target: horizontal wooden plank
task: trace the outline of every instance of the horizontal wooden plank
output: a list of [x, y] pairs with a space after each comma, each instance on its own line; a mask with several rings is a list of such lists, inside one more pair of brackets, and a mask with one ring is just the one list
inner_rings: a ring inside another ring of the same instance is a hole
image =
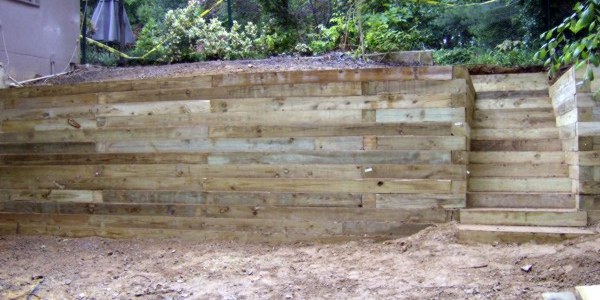
[[486, 178], [470, 178], [468, 182], [469, 191], [478, 192], [486, 191], [493, 192], [563, 192], [567, 193], [571, 191], [572, 185], [571, 179], [567, 178], [495, 178], [490, 177]]
[[474, 151], [547, 151], [562, 151], [562, 146], [561, 141], [557, 139], [521, 139], [499, 140], [479, 140], [473, 139], [471, 142], [471, 150]]
[[473, 128], [472, 131], [471, 138], [481, 140], [491, 140], [514, 139], [559, 139], [559, 132], [558, 128], [536, 128], [532, 129], [524, 128], [496, 129], [477, 129]]
[[363, 82], [362, 85], [363, 95], [374, 95], [394, 93], [417, 94], [424, 95], [444, 93], [455, 94], [466, 94], [468, 87], [467, 83], [465, 79], [454, 79], [452, 80], [425, 80], [403, 81], [373, 81]]
[[467, 196], [467, 206], [474, 208], [569, 208], [573, 209], [576, 208], [576, 203], [574, 195], [567, 193], [533, 193], [529, 192], [525, 193], [516, 193], [512, 192], [508, 193], [496, 192], [470, 192]]
[[466, 139], [463, 137], [458, 136], [436, 137], [428, 137], [418, 136], [412, 137], [400, 136], [402, 137], [394, 136], [393, 137], [388, 136], [376, 137], [377, 147], [378, 150], [467, 150]]
[[62, 143], [38, 143], [16, 144], [0, 144], [0, 154], [10, 154], [43, 153], [91, 153], [96, 153], [96, 144], [88, 142]]
[[600, 151], [581, 151], [583, 152], [574, 153], [569, 155], [577, 154], [576, 155], [573, 162], [574, 164], [578, 164], [582, 166], [600, 166]]
[[239, 125], [234, 126], [226, 125], [221, 125], [211, 126], [209, 136], [212, 138], [245, 138], [268, 137], [312, 137], [335, 136], [362, 136], [366, 135], [385, 136], [392, 136], [396, 135], [409, 136], [449, 136], [452, 132], [452, 123], [406, 123], [392, 124], [360, 123], [332, 125], [318, 124], [269, 126], [263, 125]]
[[14, 89], [9, 89], [0, 91], [1, 98], [23, 98], [79, 94], [94, 93], [105, 91], [131, 91], [149, 89], [166, 89], [194, 87], [199, 87], [208, 88], [212, 86], [212, 76], [187, 76], [185, 77], [179, 77], [157, 78], [137, 80], [125, 80], [69, 84], [21, 87]]
[[[53, 219], [58, 215], [78, 215], [82, 218], [92, 215], [137, 216], [162, 216], [200, 218], [233, 218], [289, 220], [340, 221], [388, 221], [419, 223], [438, 223], [446, 221], [446, 213], [444, 209], [380, 209], [333, 207], [328, 208], [318, 207], [284, 207], [262, 206], [235, 206], [213, 205], [133, 204], [103, 203], [67, 203], [35, 202], [19, 201], [21, 202], [0, 202], [0, 212], [16, 214], [50, 214]], [[58, 217], [57, 220], [65, 220]]]
[[388, 109], [395, 108], [439, 108], [450, 107], [455, 104], [452, 95], [447, 93], [442, 93], [438, 94], [427, 95], [413, 94], [390, 94], [367, 96], [316, 97], [289, 97], [234, 99], [215, 99], [211, 100], [211, 111], [220, 113], [231, 112], [253, 112], [276, 111], [304, 111], [337, 110]]
[[[272, 151], [308, 151], [318, 149], [316, 145], [318, 141], [311, 138], [267, 138], [245, 139], [233, 139], [183, 139], [149, 140], [104, 142], [98, 143], [97, 151], [100, 153], [156, 153], [179, 152], [221, 152], [236, 151], [240, 152], [251, 151], [265, 152]], [[318, 138], [322, 141], [321, 145], [328, 142], [337, 146], [342, 150], [361, 150], [362, 146], [362, 137], [353, 139], [349, 137], [344, 139], [335, 137], [329, 138]]]
[[144, 190], [174, 190], [178, 189], [185, 190], [203, 190], [204, 182], [204, 178], [182, 177], [149, 177], [129, 177], [109, 178], [105, 177], [89, 178], [81, 178], [77, 177], [71, 178], [39, 177], [41, 178], [3, 177], [0, 183], [0, 189], [57, 189], [80, 190], [125, 189]]
[[191, 100], [189, 101], [174, 101], [152, 102], [121, 103], [98, 105], [82, 105], [44, 108], [38, 109], [7, 109], [0, 112], [0, 120], [29, 120], [63, 118], [85, 118], [124, 116], [154, 115], [171, 114], [207, 113], [211, 111], [210, 106], [210, 100]]
[[391, 164], [387, 165], [376, 165], [370, 164], [361, 167], [361, 169], [363, 178], [391, 178], [414, 179], [445, 179], [464, 180], [466, 177], [466, 166], [453, 164], [437, 165], [422, 164], [422, 165], [413, 164], [407, 165], [395, 165]]
[[473, 127], [478, 128], [494, 128], [498, 129], [503, 128], [551, 128], [555, 127], [555, 118], [552, 109], [524, 109], [512, 110], [514, 109], [475, 111]]
[[486, 209], [469, 209], [460, 211], [461, 223], [466, 224], [506, 225], [523, 226], [564, 226], [581, 227], [587, 225], [587, 213], [573, 210], [554, 210], [534, 209], [530, 210], [522, 209], [506, 209], [502, 210]]
[[577, 132], [579, 136], [600, 136], [600, 122], [577, 122]]
[[168, 191], [120, 190], [103, 190], [102, 195], [103, 201], [109, 203], [138, 203], [183, 204], [203, 204], [225, 206], [259, 206], [263, 205], [272, 206], [309, 207], [362, 207], [362, 195], [354, 193], [282, 193], [260, 192], [251, 193], [245, 192], [216, 192], [182, 191]]
[[67, 202], [75, 202], [94, 203], [103, 202], [103, 196], [101, 191], [85, 190], [66, 190], [55, 188], [53, 189], [40, 190], [36, 189], [21, 190], [15, 189], [8, 189], [0, 190], [0, 201], [42, 201]]
[[464, 208], [466, 204], [464, 195], [440, 194], [430, 194], [425, 193], [421, 194], [405, 194], [401, 195], [395, 194], [376, 194], [376, 208], [381, 209], [413, 209], [436, 208], [453, 209]]
[[362, 94], [361, 82], [332, 82], [330, 83], [304, 83], [275, 85], [220, 87], [204, 88], [171, 89], [151, 90], [128, 92], [100, 93], [98, 97], [100, 104], [137, 102], [141, 100], [146, 101], [185, 100], [199, 100], [221, 98], [253, 98], [276, 97], [326, 96], [358, 96]]
[[471, 163], [483, 164], [490, 163], [528, 163], [532, 164], [547, 163], [564, 163], [566, 160], [566, 154], [562, 152], [527, 152], [524, 151], [520, 152], [469, 152], [469, 158]]
[[206, 164], [208, 160], [209, 153], [164, 153], [158, 154], [140, 153], [138, 154], [30, 154], [26, 155], [14, 154], [0, 155], [0, 165], [62, 165], [69, 164], [78, 165], [101, 164], [152, 164], [156, 163], [163, 164], [169, 163]]
[[424, 180], [420, 179], [402, 180], [383, 179], [345, 180], [339, 180], [285, 179], [244, 179], [207, 179], [204, 184], [205, 191], [247, 191], [256, 192], [260, 191], [281, 192], [339, 192], [362, 193], [417, 193], [421, 192], [438, 193], [452, 193], [452, 181], [448, 180]]
[[208, 137], [208, 126], [196, 126], [192, 125], [187, 127], [171, 127], [149, 128], [125, 128], [105, 129], [59, 130], [0, 133], [0, 144], [25, 143], [50, 143], [59, 141], [67, 143], [99, 142], [106, 141], [113, 141], [134, 140], [147, 139], [151, 140], [156, 139], [172, 139], [176, 138], [185, 139]]
[[463, 179], [466, 173], [464, 165], [382, 165], [378, 164], [358, 165], [301, 164], [272, 165], [258, 164], [226, 165], [162, 164], [149, 164], [137, 165], [133, 164], [109, 165], [78, 165], [0, 166], [0, 178], [19, 180], [57, 180], [77, 178], [95, 178], [99, 177], [114, 178], [143, 177], [147, 176], [162, 177], [221, 178], [324, 178], [350, 179], [373, 178], [424, 179]]
[[199, 114], [126, 117], [118, 117], [102, 119], [99, 123], [99, 127], [104, 128], [127, 127], [153, 127], [201, 125], [266, 125], [312, 125], [316, 124], [327, 125], [333, 125], [357, 123], [361, 123], [363, 119], [362, 110], [347, 110], [345, 111], [303, 111], [265, 112], [258, 114], [251, 114], [244, 112]]
[[[317, 83], [321, 82], [356, 81], [398, 80], [413, 80], [418, 78], [414, 68], [410, 67], [395, 67], [393, 68], [380, 68], [358, 69], [351, 70], [347, 69], [329, 70], [296, 71], [278, 72], [236, 73], [212, 75], [212, 84], [214, 87], [225, 86], [268, 85], [277, 84], [283, 84], [305, 82], [312, 82]], [[430, 79], [428, 75], [437, 77], [438, 79], [441, 75], [443, 79], [452, 79], [452, 71], [450, 67], [431, 67], [419, 68], [419, 78]]]
[[495, 97], [491, 99], [483, 98], [482, 93], [478, 93], [478, 98], [475, 103], [476, 109], [481, 110], [502, 110], [525, 109], [533, 109], [548, 108], [552, 109], [551, 99], [547, 96], [538, 96], [524, 95], [520, 97], [515, 97], [499, 98]]
[[527, 226], [508, 226], [486, 225], [467, 225], [461, 224], [457, 226], [458, 228], [458, 237], [459, 241], [472, 243], [475, 242], [486, 244], [500, 243], [507, 244], [525, 244], [529, 243], [544, 244], [559, 244], [567, 240], [593, 235], [595, 233], [591, 230], [568, 227]]
[[579, 192], [582, 194], [588, 194], [586, 195], [593, 194], [600, 194], [600, 182], [598, 181], [592, 180], [594, 181], [588, 181], [580, 180], [579, 183]]
[[465, 122], [465, 108], [429, 108], [427, 109], [376, 109], [376, 123], [398, 123], [443, 122]]
[[24, 109], [58, 107], [72, 105], [89, 105], [138, 102], [173, 101], [204, 100], [218, 98], [241, 98], [303, 96], [358, 96], [362, 94], [361, 82], [337, 82], [335, 83], [305, 83], [257, 86], [217, 87], [213, 88], [191, 87], [187, 88], [159, 89], [131, 91], [106, 91], [89, 94], [54, 96], [4, 100], [4, 109]]
[[550, 163], [552, 164], [534, 164], [516, 163], [512, 164], [506, 163], [494, 163], [490, 164], [469, 164], [470, 177], [564, 177], [569, 177], [569, 172], [568, 165], [564, 164]]
[[541, 72], [539, 73], [529, 73], [507, 74], [476, 75], [471, 76], [476, 92], [497, 91], [517, 91], [540, 90], [544, 90], [548, 89], [548, 79], [546, 73]]
[[296, 152], [292, 153], [288, 152], [256, 153], [245, 152], [213, 153], [208, 156], [208, 163], [213, 165], [236, 164], [431, 164], [435, 165], [440, 164], [448, 164], [452, 163], [451, 151], [314, 151], [310, 152]]

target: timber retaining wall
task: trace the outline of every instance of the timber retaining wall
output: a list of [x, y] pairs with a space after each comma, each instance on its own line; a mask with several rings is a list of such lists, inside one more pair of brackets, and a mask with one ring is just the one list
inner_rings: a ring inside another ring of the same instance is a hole
[[202, 240], [230, 238], [249, 241], [347, 238], [372, 234], [410, 234], [432, 223], [446, 222], [456, 218], [455, 210], [465, 207], [469, 139], [475, 93], [466, 70], [455, 67], [396, 68], [236, 74], [26, 88], [0, 91], [0, 231], [4, 233], [55, 234], [69, 236], [144, 237], [182, 237]]

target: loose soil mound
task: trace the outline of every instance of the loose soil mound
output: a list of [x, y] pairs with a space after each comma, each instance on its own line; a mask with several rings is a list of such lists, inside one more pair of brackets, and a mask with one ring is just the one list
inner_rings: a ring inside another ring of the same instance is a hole
[[[247, 299], [306, 299], [321, 298], [354, 299], [539, 299], [542, 292], [568, 290], [577, 285], [600, 284], [600, 238], [595, 236], [553, 245], [463, 245], [455, 242], [456, 229], [453, 223], [429, 228], [411, 237], [385, 241], [362, 240], [336, 244], [259, 245], [228, 242], [202, 243], [172, 240], [114, 240], [98, 238], [72, 239], [53, 237], [21, 236], [0, 236], [0, 298], [8, 299], [33, 293], [43, 299]], [[533, 265], [531, 272], [520, 270], [525, 265]]]

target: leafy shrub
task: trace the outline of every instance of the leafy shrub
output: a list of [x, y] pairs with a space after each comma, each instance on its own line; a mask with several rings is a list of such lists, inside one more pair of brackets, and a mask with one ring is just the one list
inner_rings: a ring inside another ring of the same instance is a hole
[[88, 44], [88, 49], [86, 53], [87, 57], [87, 63], [94, 65], [101, 65], [105, 66], [114, 67], [118, 65], [119, 58], [115, 55], [92, 45]]
[[160, 39], [164, 40], [164, 50], [161, 55], [161, 59], [168, 62], [187, 61], [196, 61], [210, 59], [234, 59], [258, 57], [267, 48], [263, 44], [266, 40], [258, 31], [256, 25], [248, 22], [244, 27], [234, 21], [231, 31], [227, 30], [220, 21], [215, 18], [207, 22], [204, 18], [200, 16], [201, 10], [197, 2], [191, 2], [187, 7], [169, 11], [165, 17], [165, 33], [157, 36], [150, 34], [151, 44]]
[[541, 61], [533, 59], [534, 51], [526, 48], [519, 47], [506, 50], [501, 50], [497, 47], [496, 49], [491, 49], [468, 47], [470, 48], [456, 48], [448, 50], [439, 50], [434, 52], [434, 60], [436, 64], [445, 65], [451, 65], [455, 64], [462, 65], [486, 65], [509, 66], [525, 66], [541, 64]]
[[566, 18], [561, 24], [545, 33], [540, 37], [547, 41], [535, 55], [541, 59], [545, 60], [545, 66], [549, 68], [549, 74], [554, 75], [559, 71], [561, 66], [571, 64], [575, 64], [577, 69], [587, 65], [586, 80], [594, 80], [594, 74], [589, 65], [600, 66], [600, 33], [599, 28], [600, 24], [600, 0], [587, 0], [583, 4], [579, 2], [574, 7], [575, 13], [571, 16]]
[[[431, 34], [428, 30], [419, 28], [419, 24], [423, 21], [414, 14], [412, 4], [384, 4], [385, 10], [362, 13], [365, 50], [369, 52], [384, 52], [419, 49], [431, 39]], [[351, 8], [346, 15], [338, 13], [333, 15], [328, 27], [320, 25], [316, 34], [312, 36], [312, 40], [309, 45], [313, 53], [321, 53], [339, 49], [340, 50], [358, 49], [360, 45], [357, 13], [355, 8]]]

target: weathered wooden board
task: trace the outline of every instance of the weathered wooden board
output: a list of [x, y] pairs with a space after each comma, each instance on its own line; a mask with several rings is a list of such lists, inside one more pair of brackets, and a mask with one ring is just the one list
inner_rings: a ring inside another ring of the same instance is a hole
[[209, 127], [200, 125], [191, 125], [193, 126], [179, 127], [141, 128], [129, 128], [125, 129], [121, 128], [105, 129], [93, 130], [95, 129], [68, 130], [30, 131], [22, 132], [0, 133], [0, 145], [5, 144], [28, 143], [51, 143], [59, 141], [66, 143], [96, 142], [109, 141], [138, 140], [171, 139], [179, 138], [182, 139], [201, 138], [208, 137]]
[[545, 90], [549, 88], [547, 74], [542, 72], [538, 73], [503, 74], [483, 75], [477, 75], [471, 76], [475, 90], [479, 92], [496, 91], [518, 91], [541, 90]]
[[417, 209], [432, 208], [457, 209], [466, 207], [465, 195], [445, 194], [429, 194], [424, 193], [420, 194], [405, 194], [401, 195], [397, 194], [376, 194], [376, 208], [381, 209]]
[[463, 122], [466, 116], [464, 108], [429, 108], [427, 109], [377, 109], [375, 118], [377, 123], [411, 123], [434, 122]]
[[504, 140], [500, 139], [496, 140], [471, 140], [471, 150], [474, 151], [542, 151], [562, 151], [562, 145], [559, 139], [553, 138], [555, 139], [512, 139]]
[[475, 111], [474, 122], [473, 127], [482, 128], [494, 128], [498, 129], [503, 128], [551, 128], [555, 127], [555, 118], [552, 109], [546, 109], [518, 109], [490, 110], [479, 110]]
[[488, 152], [470, 152], [469, 155], [470, 162], [474, 164], [503, 163], [525, 163], [530, 164], [553, 163], [565, 163], [567, 158], [565, 153], [557, 151], [553, 152], [527, 152], [523, 151], [517, 152], [497, 152], [492, 151]]
[[559, 139], [559, 132], [558, 128], [535, 128], [531, 129], [525, 128], [512, 128], [508, 129], [472, 129], [471, 139], [486, 140], [518, 139]]
[[275, 152], [267, 153], [245, 152], [213, 153], [208, 155], [208, 163], [213, 165], [234, 164], [290, 164], [294, 163], [299, 164], [431, 164], [435, 165], [440, 164], [448, 164], [452, 163], [452, 155], [451, 151], [313, 151], [311, 152]]
[[369, 96], [320, 97], [288, 97], [233, 99], [215, 99], [211, 100], [211, 111], [220, 113], [229, 112], [253, 112], [276, 111], [307, 111], [318, 110], [379, 109], [402, 108], [436, 108], [450, 107], [456, 103], [456, 96], [446, 93], [440, 93], [431, 95], [409, 94], [388, 94]]
[[570, 193], [536, 193], [528, 192], [524, 193], [506, 192], [508, 193], [498, 192], [491, 193], [489, 192], [470, 192], [467, 196], [467, 206], [477, 208], [567, 208], [576, 209], [576, 204], [575, 197]]
[[118, 164], [131, 164], [135, 163], [142, 164], [177, 164], [181, 163], [194, 164], [207, 164], [209, 153], [166, 153], [156, 154], [140, 153], [138, 154], [24, 154], [14, 154], [0, 155], [0, 165], [65, 165], [69, 164], [76, 165]]
[[146, 176], [157, 177], [228, 178], [335, 178], [346, 179], [379, 178], [424, 179], [463, 179], [466, 173], [465, 166], [455, 165], [397, 165], [393, 164], [389, 165], [372, 164], [366, 165], [355, 165], [301, 164], [273, 165], [258, 164], [224, 165], [178, 164], [108, 164], [106, 165], [62, 165], [43, 166], [0, 166], [0, 178], [12, 178], [16, 180], [39, 179], [46, 178], [50, 179], [91, 178], [101, 177], [112, 178], [142, 177]]
[[75, 202], [92, 203], [103, 202], [103, 195], [101, 191], [85, 190], [69, 190], [59, 189], [55, 187], [54, 189], [48, 189], [44, 190], [38, 189], [23, 190], [13, 189], [8, 189], [0, 190], [0, 201], [42, 201], [65, 202]]
[[560, 177], [564, 178], [569, 176], [569, 171], [567, 165], [554, 163], [550, 164], [532, 164], [518, 163], [514, 164], [506, 163], [494, 163], [490, 164], [473, 164], [469, 165], [470, 176], [473, 177]]
[[515, 226], [562, 226], [581, 227], [587, 225], [587, 213], [573, 210], [547, 210], [509, 209], [503, 210], [481, 209], [468, 209], [460, 211], [460, 215], [461, 223], [468, 224], [502, 225]]
[[469, 191], [478, 192], [488, 191], [489, 192], [557, 192], [566, 193], [571, 192], [572, 184], [570, 178], [501, 178], [483, 177], [481, 178], [470, 178], [468, 185]]
[[499, 99], [495, 97], [491, 99], [483, 98], [482, 93], [478, 93], [478, 98], [475, 104], [476, 109], [481, 110], [502, 110], [525, 109], [543, 109], [548, 108], [552, 109], [551, 99], [547, 96], [524, 95], [521, 97], [501, 98]]
[[66, 106], [36, 109], [8, 109], [0, 112], [0, 120], [27, 120], [63, 118], [86, 118], [120, 116], [157, 115], [166, 114], [179, 114], [201, 113], [210, 112], [211, 100], [190, 100], [188, 101], [141, 102], [129, 103], [122, 103], [88, 106], [90, 105]]
[[241, 178], [239, 179], [209, 179], [204, 182], [204, 187], [206, 191], [243, 191], [256, 192], [262, 191], [275, 192], [339, 192], [362, 193], [393, 193], [410, 194], [426, 192], [433, 193], [452, 193], [452, 181], [448, 180], [431, 180], [415, 179], [405, 180], [383, 179], [345, 180], [324, 180], [302, 179], [257, 179]]
[[395, 93], [413, 94], [426, 95], [443, 93], [454, 94], [466, 94], [468, 87], [465, 79], [455, 79], [451, 80], [425, 80], [403, 81], [370, 81], [362, 83], [362, 87], [363, 95], [375, 95]]
[[[380, 209], [333, 207], [326, 208], [320, 207], [290, 207], [256, 206], [195, 205], [155, 204], [81, 203], [64, 203], [22, 201], [18, 202], [0, 202], [0, 213], [11, 213], [71, 215], [106, 215], [129, 216], [162, 216], [195, 218], [204, 217], [212, 218], [255, 219], [288, 220], [304, 221], [308, 220], [321, 221], [390, 221], [418, 223], [438, 223], [447, 221], [445, 210], [428, 208], [422, 209]], [[56, 217], [59, 221], [62, 218]]]
[[74, 143], [38, 143], [16, 144], [0, 144], [0, 154], [14, 154], [37, 153], [80, 153], [78, 154], [87, 153], [96, 153], [96, 144], [88, 142], [76, 142]]

